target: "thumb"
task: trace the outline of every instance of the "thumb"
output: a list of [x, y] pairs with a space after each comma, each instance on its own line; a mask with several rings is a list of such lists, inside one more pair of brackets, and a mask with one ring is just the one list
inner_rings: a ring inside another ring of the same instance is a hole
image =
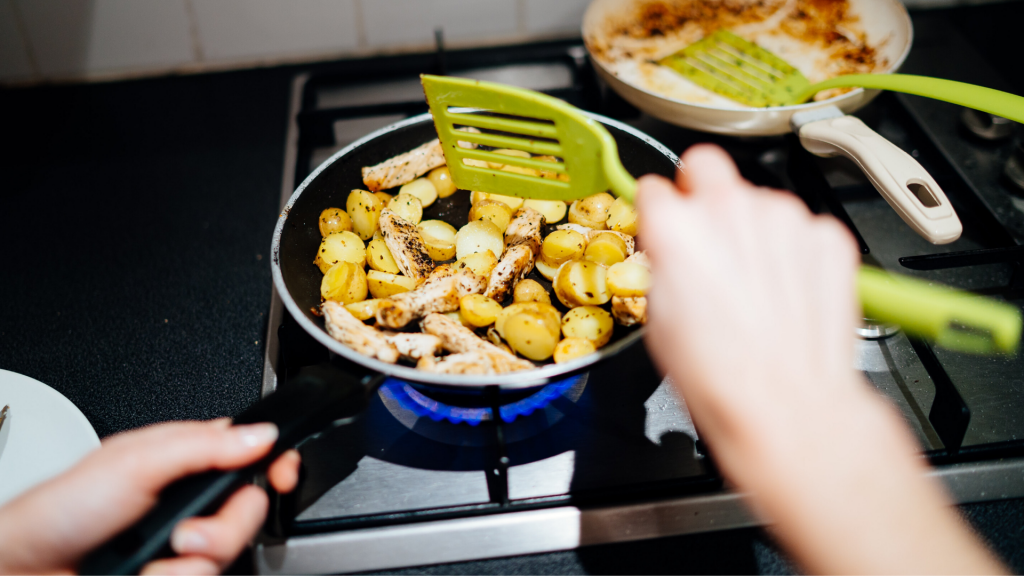
[[729, 155], [720, 147], [712, 144], [699, 144], [691, 147], [680, 157], [685, 168], [678, 173], [677, 184], [682, 191], [695, 196], [718, 196], [729, 194], [735, 189], [750, 186], [741, 176], [735, 163]]

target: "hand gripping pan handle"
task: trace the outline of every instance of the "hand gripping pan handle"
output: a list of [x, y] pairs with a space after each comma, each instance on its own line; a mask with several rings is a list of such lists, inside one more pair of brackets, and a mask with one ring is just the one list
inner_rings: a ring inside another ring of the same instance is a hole
[[305, 369], [277, 391], [258, 402], [235, 418], [234, 424], [272, 422], [278, 426], [279, 436], [271, 451], [260, 461], [243, 469], [222, 471], [216, 470], [187, 477], [172, 483], [162, 491], [155, 507], [135, 524], [87, 556], [79, 566], [80, 574], [136, 574], [151, 559], [172, 555], [168, 541], [176, 525], [183, 519], [213, 512], [236, 490], [266, 468], [282, 453], [329, 426], [348, 423], [362, 410], [370, 393], [385, 378], [380, 375], [357, 378], [341, 372], [329, 365], [321, 365]]

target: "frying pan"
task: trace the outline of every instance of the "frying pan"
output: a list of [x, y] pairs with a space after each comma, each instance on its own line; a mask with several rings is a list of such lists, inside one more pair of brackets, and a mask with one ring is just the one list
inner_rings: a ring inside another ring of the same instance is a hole
[[[796, 132], [805, 148], [812, 153], [824, 157], [842, 155], [856, 163], [904, 221], [923, 237], [935, 244], [949, 243], [960, 237], [962, 226], [941, 188], [916, 160], [869, 128], [857, 118], [843, 115], [859, 110], [879, 94], [877, 90], [856, 89], [829, 99], [797, 105], [756, 108], [746, 107], [689, 83], [666, 68], [647, 65], [644, 73], [635, 73], [608, 56], [605, 48], [616, 41], [616, 30], [636, 18], [638, 8], [655, 0], [593, 0], [584, 14], [582, 34], [596, 72], [614, 91], [639, 109], [661, 120], [686, 128], [733, 136], [768, 136]], [[886, 62], [876, 73], [895, 73], [909, 54], [914, 34], [908, 12], [898, 0], [847, 0], [850, 12], [856, 15], [868, 42]], [[825, 79], [826, 72], [820, 65], [828, 56], [822, 49], [801, 46], [801, 50], [779, 53], [814, 82]], [[744, 31], [743, 36], [770, 49], [779, 42], [780, 36], [772, 33], [776, 28], [770, 18], [762, 24], [744, 25], [734, 31]], [[653, 60], [686, 46], [659, 39], [658, 53], [650, 55]], [[673, 0], [659, 0], [670, 5]]]
[[[342, 360], [304, 370], [297, 377], [235, 418], [235, 423], [272, 422], [278, 425], [280, 436], [270, 454], [258, 463], [243, 470], [207, 472], [175, 482], [162, 492], [158, 504], [143, 519], [88, 556], [78, 570], [84, 574], [133, 574], [154, 557], [171, 554], [166, 542], [179, 520], [214, 510], [229, 495], [286, 450], [327, 427], [351, 422], [387, 376], [399, 378], [418, 386], [444, 392], [493, 398], [498, 394], [518, 394], [588, 369], [639, 342], [645, 329], [616, 326], [611, 341], [595, 353], [568, 363], [542, 365], [535, 369], [499, 375], [451, 375], [427, 373], [406, 365], [385, 363], [358, 353], [327, 335], [323, 319], [312, 311], [321, 304], [320, 286], [323, 275], [313, 261], [321, 239], [317, 221], [324, 208], [344, 206], [350, 190], [363, 187], [360, 167], [374, 165], [437, 137], [431, 115], [424, 114], [390, 125], [353, 143], [324, 162], [297, 188], [279, 217], [272, 241], [271, 262], [274, 283], [287, 309], [300, 326]], [[630, 126], [593, 114], [615, 138], [623, 165], [634, 177], [653, 172], [673, 179], [679, 159], [660, 143]], [[424, 219], [442, 219], [459, 229], [468, 221], [469, 193], [462, 191], [440, 200], [424, 210]], [[530, 276], [550, 289], [550, 284], [534, 271]]]

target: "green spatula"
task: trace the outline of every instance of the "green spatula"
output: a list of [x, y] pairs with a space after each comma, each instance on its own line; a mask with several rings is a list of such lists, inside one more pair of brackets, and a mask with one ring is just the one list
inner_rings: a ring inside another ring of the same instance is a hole
[[894, 74], [864, 74], [840, 76], [812, 85], [799, 71], [774, 54], [724, 29], [720, 29], [678, 52], [661, 59], [659, 63], [671, 68], [699, 86], [751, 107], [785, 106], [803, 103], [822, 90], [843, 87], [857, 87], [895, 91], [928, 97], [976, 109], [1019, 122], [1024, 122], [1024, 98], [1001, 91], [953, 81], [921, 76]]
[[[562, 100], [528, 90], [476, 80], [425, 75], [421, 78], [452, 180], [459, 189], [550, 200], [573, 200], [608, 190], [631, 201], [635, 196], [636, 180], [622, 167], [614, 139], [600, 123]], [[1021, 332], [1021, 313], [1015, 306], [910, 278], [886, 274], [879, 269], [863, 266], [858, 277], [858, 290], [865, 312], [875, 319], [900, 325], [908, 333], [932, 340], [945, 347], [972, 353], [1011, 352], [1017, 348]], [[568, 182], [509, 171], [489, 169], [481, 161], [568, 174]], [[557, 157], [556, 163], [495, 153], [485, 148], [507, 148]], [[457, 126], [478, 128], [480, 133], [456, 130]], [[459, 146], [460, 141], [484, 146], [475, 148]]]

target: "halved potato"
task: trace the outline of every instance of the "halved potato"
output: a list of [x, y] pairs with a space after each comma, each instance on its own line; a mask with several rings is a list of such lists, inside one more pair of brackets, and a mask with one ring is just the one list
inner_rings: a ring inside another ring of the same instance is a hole
[[314, 262], [320, 269], [322, 273], [326, 273], [332, 266], [340, 262], [350, 262], [362, 267], [365, 263], [366, 256], [365, 247], [361, 238], [352, 232], [345, 231], [330, 234], [322, 240], [316, 256]]
[[562, 200], [552, 200], [526, 199], [523, 205], [539, 212], [544, 216], [547, 224], [554, 224], [560, 221], [566, 216], [567, 210], [567, 206]]
[[504, 203], [509, 206], [512, 210], [514, 212], [522, 206], [525, 200], [520, 197], [495, 194], [491, 194], [475, 191], [471, 193], [471, 205], [474, 205], [486, 199], [496, 200]]
[[381, 202], [382, 207], [386, 207], [394, 196], [394, 195], [381, 191], [377, 191], [373, 193]]
[[450, 172], [447, 166], [441, 166], [430, 171], [426, 177], [434, 186], [437, 193], [440, 198], [447, 198], [456, 192], [457, 188], [451, 178]]
[[327, 208], [321, 212], [319, 219], [319, 229], [323, 237], [335, 232], [352, 231], [352, 226], [351, 219], [345, 211], [339, 208]]
[[596, 352], [596, 348], [593, 342], [589, 339], [577, 337], [570, 337], [562, 340], [557, 344], [553, 353], [553, 358], [556, 363], [564, 363]]
[[468, 166], [478, 167], [483, 168], [488, 168], [487, 162], [480, 160], [469, 158], [464, 158], [463, 163]]
[[367, 244], [366, 254], [367, 262], [371, 269], [392, 274], [399, 274], [400, 270], [383, 238], [375, 237]]
[[606, 223], [607, 227], [611, 230], [632, 236], [636, 236], [638, 231], [638, 217], [635, 207], [623, 198], [617, 198], [611, 205], [608, 210], [608, 217]]
[[591, 341], [597, 349], [603, 346], [610, 340], [614, 327], [614, 322], [610, 313], [602, 308], [595, 306], [580, 306], [569, 311], [562, 320], [562, 333], [568, 338], [585, 338]]
[[[568, 174], [557, 172], [553, 170], [540, 170], [539, 174], [542, 178], [551, 179], [555, 179], [567, 182], [571, 181]], [[560, 161], [558, 158], [548, 155], [544, 155], [540, 156], [535, 156], [533, 159], [547, 162], [556, 163]]]
[[493, 199], [485, 199], [473, 205], [469, 212], [468, 220], [471, 221], [484, 219], [489, 221], [497, 226], [502, 233], [507, 229], [512, 217], [512, 211], [507, 204]]
[[[531, 157], [530, 153], [521, 150], [507, 149], [496, 149], [491, 152], [498, 154], [523, 158], [529, 158]], [[498, 170], [502, 169], [505, 165], [499, 162], [494, 162], [488, 161], [487, 166], [492, 169]]]
[[456, 252], [455, 241], [457, 231], [452, 225], [440, 220], [429, 220], [421, 222], [418, 226], [421, 238], [427, 250], [428, 255], [435, 261], [441, 261], [448, 260], [454, 257]]
[[610, 206], [615, 202], [615, 197], [606, 192], [595, 194], [579, 200], [578, 210], [587, 220], [606, 222], [608, 218]]
[[527, 302], [538, 302], [547, 304], [551, 303], [550, 297], [547, 291], [539, 282], [527, 278], [517, 283], [514, 289], [513, 296], [514, 303]]
[[499, 303], [488, 297], [481, 294], [471, 294], [460, 298], [460, 311], [468, 323], [475, 327], [483, 327], [493, 324], [498, 314], [503, 310]]
[[420, 200], [422, 209], [430, 206], [439, 196], [438, 192], [433, 183], [428, 178], [419, 178], [402, 186], [399, 191], [399, 195], [405, 193], [414, 196]]
[[540, 313], [545, 319], [545, 324], [550, 332], [557, 338], [560, 332], [561, 320], [561, 314], [553, 305], [536, 302], [524, 302], [513, 304], [504, 308], [497, 316], [494, 323], [494, 327], [501, 336], [505, 339], [505, 322], [513, 315], [523, 311], [530, 311]]
[[469, 328], [475, 328], [473, 325], [469, 324], [467, 320], [460, 310], [456, 310], [448, 313], [444, 313], [444, 315], [461, 324]]
[[604, 266], [597, 263], [585, 261], [568, 261], [561, 266], [553, 282], [555, 293], [559, 300], [566, 306], [572, 308], [580, 306], [595, 306], [607, 303], [612, 298], [607, 286], [607, 270]]
[[375, 317], [377, 311], [383, 301], [382, 299], [369, 299], [363, 301], [346, 304], [345, 307], [353, 316], [362, 321]]
[[525, 310], [510, 316], [504, 323], [504, 337], [512, 349], [530, 360], [541, 361], [551, 357], [558, 342], [558, 335], [552, 334], [548, 327], [548, 319], [540, 312]]
[[583, 258], [586, 260], [599, 263], [608, 266], [624, 261], [627, 255], [627, 246], [623, 239], [617, 234], [613, 232], [602, 232], [594, 236], [587, 245]]
[[361, 301], [366, 299], [368, 289], [367, 284], [367, 278], [362, 266], [343, 261], [336, 264], [330, 268], [324, 276], [321, 283], [321, 296], [325, 301], [330, 300], [344, 304], [349, 304]]
[[569, 230], [556, 230], [547, 236], [542, 243], [541, 256], [548, 264], [559, 265], [566, 261], [583, 257], [587, 244], [586, 237], [577, 231]]
[[535, 268], [542, 277], [549, 281], [553, 281], [559, 268], [559, 265], [552, 265], [544, 261], [543, 258], [538, 258], [535, 263]]
[[368, 288], [371, 295], [375, 298], [379, 299], [389, 297], [393, 295], [409, 291], [415, 288], [417, 284], [416, 280], [410, 277], [387, 273], [375, 270], [371, 270], [367, 274]]
[[387, 207], [397, 215], [408, 222], [414, 224], [419, 224], [422, 218], [423, 210], [423, 206], [418, 197], [412, 195], [407, 193], [401, 193], [396, 196], [388, 203]]
[[500, 258], [504, 250], [504, 239], [502, 231], [494, 224], [487, 220], [476, 220], [461, 227], [456, 236], [456, 252], [457, 258], [461, 259], [469, 255], [487, 250], [491, 251], [496, 259]]
[[599, 230], [606, 229], [606, 221], [598, 221], [589, 219], [579, 208], [580, 200], [576, 200], [569, 206], [568, 213], [568, 219], [569, 223], [585, 226], [592, 229]]
[[607, 285], [613, 296], [628, 297], [638, 297], [646, 295], [651, 285], [651, 274], [648, 268], [635, 262], [621, 262], [613, 265], [608, 269], [607, 278]]
[[353, 231], [361, 239], [365, 241], [371, 238], [376, 230], [382, 206], [381, 200], [373, 194], [364, 190], [352, 190], [346, 201], [346, 210], [352, 222]]
[[454, 266], [456, 270], [460, 270], [464, 268], [468, 268], [478, 275], [488, 278], [491, 272], [497, 264], [498, 260], [490, 250], [484, 250], [484, 251], [471, 254], [464, 257], [455, 262]]

